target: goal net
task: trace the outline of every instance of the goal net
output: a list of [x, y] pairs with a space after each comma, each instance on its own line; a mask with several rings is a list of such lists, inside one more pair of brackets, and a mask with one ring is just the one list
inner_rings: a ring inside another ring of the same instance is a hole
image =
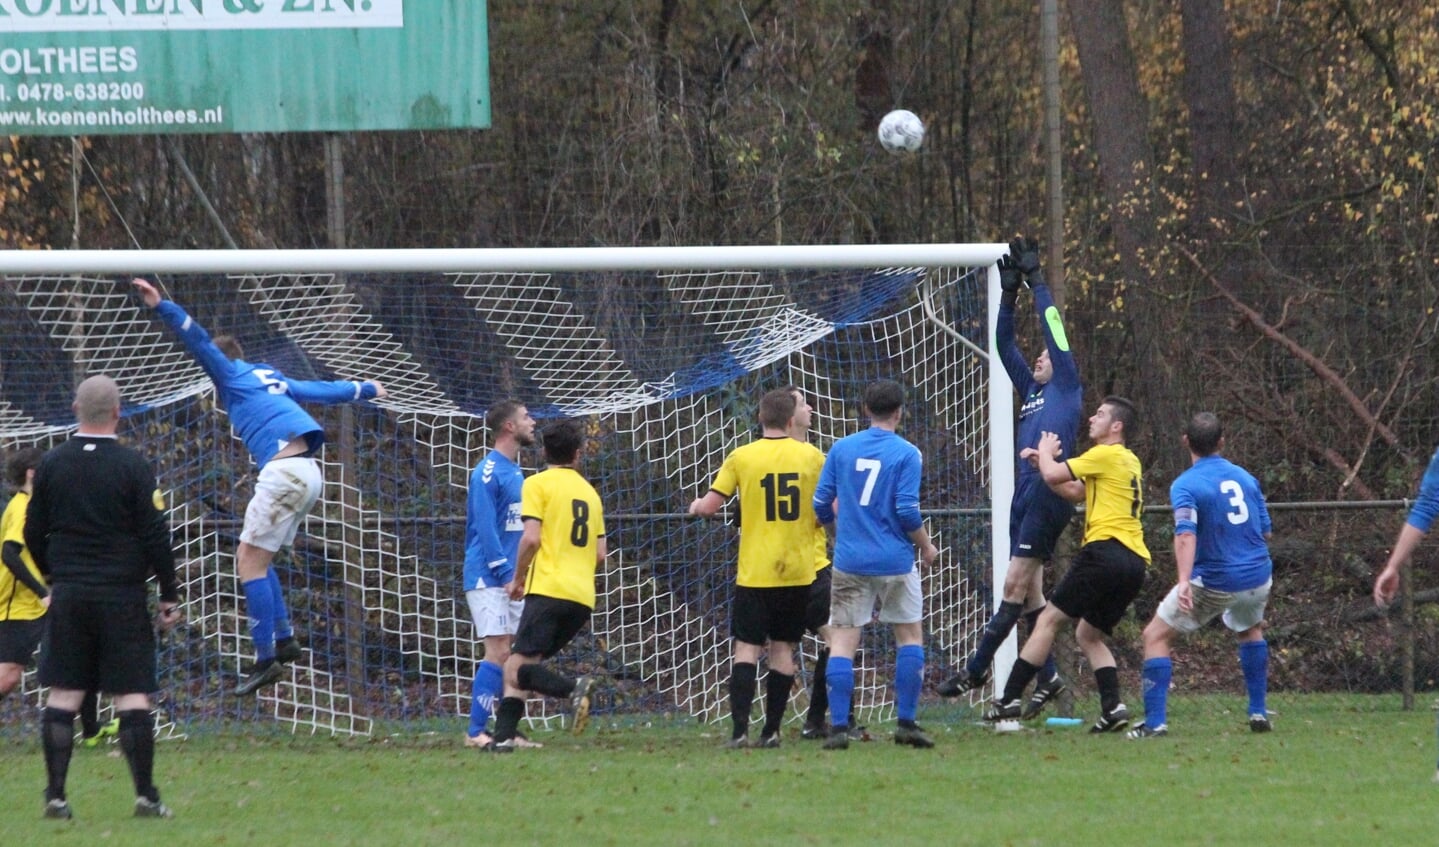
[[[50, 446], [70, 434], [72, 387], [89, 374], [116, 378], [126, 405], [120, 436], [149, 456], [167, 495], [187, 622], [161, 640], [159, 711], [170, 733], [241, 719], [309, 732], [364, 734], [467, 714], [471, 679], [480, 652], [460, 590], [467, 476], [489, 447], [482, 417], [491, 402], [513, 396], [538, 418], [583, 418], [592, 442], [583, 468], [605, 501], [610, 554], [598, 577], [598, 603], [590, 627], [555, 660], [564, 673], [599, 673], [598, 714], [680, 714], [711, 722], [727, 716], [728, 634], [738, 534], [731, 520], [703, 521], [684, 515], [730, 450], [757, 436], [757, 398], [770, 388], [796, 384], [814, 405], [811, 439], [821, 449], [861, 428], [858, 401], [865, 384], [880, 377], [900, 380], [910, 394], [902, 432], [926, 457], [921, 505], [942, 557], [924, 576], [929, 688], [963, 661], [989, 612], [997, 570], [995, 527], [1006, 527], [1012, 457], [1010, 387], [990, 359], [992, 267], [1003, 245], [910, 245], [890, 247], [536, 250], [0, 253], [0, 447]], [[256, 470], [215, 401], [212, 385], [176, 340], [129, 291], [130, 268], [157, 274], [165, 292], [211, 332], [236, 335], [251, 361], [268, 363], [295, 379], [379, 379], [390, 392], [385, 402], [312, 409], [329, 436], [321, 459], [327, 487], [294, 546], [275, 560], [305, 652], [277, 686], [247, 700], [228, 694], [251, 656], [233, 557]], [[855, 666], [858, 720], [883, 720], [892, 710], [893, 645], [886, 627], [869, 627]], [[816, 643], [806, 642], [794, 706], [802, 714]], [[536, 700], [528, 715], [545, 722], [555, 715]], [[527, 472], [537, 469], [537, 451], [520, 457]], [[25, 700], [39, 696], [32, 676], [26, 675]]]

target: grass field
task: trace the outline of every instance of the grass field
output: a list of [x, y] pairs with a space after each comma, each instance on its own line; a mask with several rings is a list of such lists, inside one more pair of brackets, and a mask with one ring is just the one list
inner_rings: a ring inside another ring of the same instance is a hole
[[37, 742], [0, 747], [0, 785], [7, 802], [4, 837], [10, 844], [263, 844], [267, 845], [495, 843], [500, 844], [823, 844], [1320, 845], [1431, 844], [1439, 842], [1439, 785], [1434, 784], [1435, 718], [1427, 708], [1403, 713], [1396, 697], [1272, 696], [1275, 732], [1258, 736], [1247, 731], [1240, 697], [1183, 698], [1170, 705], [1172, 736], [1142, 741], [1087, 734], [1087, 727], [1029, 730], [1003, 736], [974, 724], [968, 709], [933, 708], [920, 716], [938, 744], [925, 752], [890, 744], [888, 727], [872, 727], [876, 741], [828, 753], [788, 728], [782, 750], [720, 750], [725, 728], [671, 720], [597, 719], [586, 736], [535, 732], [547, 748], [500, 757], [460, 747], [461, 719], [445, 732], [348, 741], [213, 733], [159, 745], [157, 779], [177, 816], [170, 821], [133, 820], [128, 772], [117, 748], [76, 751], [69, 783], [74, 822], [40, 820], [43, 766]]

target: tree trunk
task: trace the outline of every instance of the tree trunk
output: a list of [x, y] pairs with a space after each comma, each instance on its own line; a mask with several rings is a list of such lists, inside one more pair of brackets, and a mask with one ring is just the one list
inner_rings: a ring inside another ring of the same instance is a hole
[[[1113, 295], [1103, 308], [1120, 308], [1125, 331], [1122, 345], [1106, 372], [1089, 375], [1091, 394], [1117, 393], [1144, 399], [1140, 409], [1145, 431], [1158, 438], [1156, 445], [1172, 452], [1182, 416], [1175, 401], [1179, 389], [1164, 346], [1171, 334], [1164, 328], [1172, 319], [1167, 302], [1154, 287], [1148, 259], [1155, 246], [1155, 229], [1148, 200], [1155, 159], [1148, 138], [1148, 106], [1140, 90], [1136, 61], [1130, 45], [1122, 0], [1071, 0], [1069, 7], [1093, 129], [1094, 145], [1099, 161], [1101, 185], [1119, 261]], [[1130, 443], [1143, 456], [1153, 453]]]
[[1223, 0], [1183, 0], [1181, 7], [1183, 30], [1182, 40], [1184, 57], [1183, 93], [1188, 111], [1193, 176], [1202, 223], [1225, 216], [1233, 198], [1232, 193], [1238, 183], [1236, 162], [1234, 157], [1236, 129], [1232, 50]]

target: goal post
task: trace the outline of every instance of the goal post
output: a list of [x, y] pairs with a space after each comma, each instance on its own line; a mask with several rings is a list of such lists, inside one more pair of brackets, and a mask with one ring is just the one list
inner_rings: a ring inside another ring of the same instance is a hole
[[[482, 419], [489, 404], [509, 396], [526, 403], [536, 417], [582, 417], [592, 443], [584, 468], [605, 501], [610, 548], [591, 628], [557, 659], [568, 671], [601, 674], [598, 710], [615, 714], [669, 712], [715, 721], [727, 715], [728, 617], [738, 533], [731, 521], [701, 522], [684, 514], [687, 502], [706, 488], [726, 453], [754, 437], [757, 399], [768, 388], [797, 384], [814, 406], [811, 440], [822, 449], [861, 426], [857, 401], [867, 381], [894, 377], [908, 388], [904, 433], [926, 456], [921, 505], [943, 555], [924, 578], [930, 682], [953, 672], [971, 650], [1004, 582], [1013, 463], [1013, 392], [992, 347], [1002, 243], [881, 245], [437, 250], [0, 251], [0, 448], [52, 445], [71, 432], [70, 393], [80, 377], [101, 372], [116, 378], [126, 403], [121, 435], [152, 459], [166, 493], [189, 621], [162, 644], [162, 715], [174, 733], [229, 719], [264, 719], [300, 731], [369, 734], [379, 722], [407, 725], [466, 713], [478, 647], [460, 591], [467, 475], [489, 447]], [[163, 290], [211, 332], [237, 336], [251, 361], [271, 364], [292, 378], [380, 379], [390, 397], [352, 410], [314, 409], [332, 443], [321, 455], [326, 489], [293, 548], [275, 560], [306, 652], [277, 687], [250, 701], [225, 694], [250, 655], [233, 556], [255, 468], [231, 431], [205, 374], [129, 290], [132, 273], [157, 276]], [[864, 636], [854, 705], [861, 721], [890, 715], [893, 647], [886, 627]], [[342, 426], [356, 445], [353, 456], [339, 456]], [[1001, 675], [1013, 659], [1012, 639], [995, 666]], [[533, 472], [540, 457], [526, 452], [520, 463]], [[537, 700], [531, 719], [553, 717]], [[816, 645], [803, 646], [805, 674]]]

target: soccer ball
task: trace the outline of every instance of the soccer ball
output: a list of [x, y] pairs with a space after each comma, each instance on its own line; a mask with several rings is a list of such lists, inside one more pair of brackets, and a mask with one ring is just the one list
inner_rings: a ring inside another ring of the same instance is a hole
[[903, 109], [892, 111], [883, 117], [878, 128], [878, 138], [882, 146], [889, 152], [896, 155], [914, 153], [919, 149], [923, 141], [925, 130], [924, 125], [914, 113]]

